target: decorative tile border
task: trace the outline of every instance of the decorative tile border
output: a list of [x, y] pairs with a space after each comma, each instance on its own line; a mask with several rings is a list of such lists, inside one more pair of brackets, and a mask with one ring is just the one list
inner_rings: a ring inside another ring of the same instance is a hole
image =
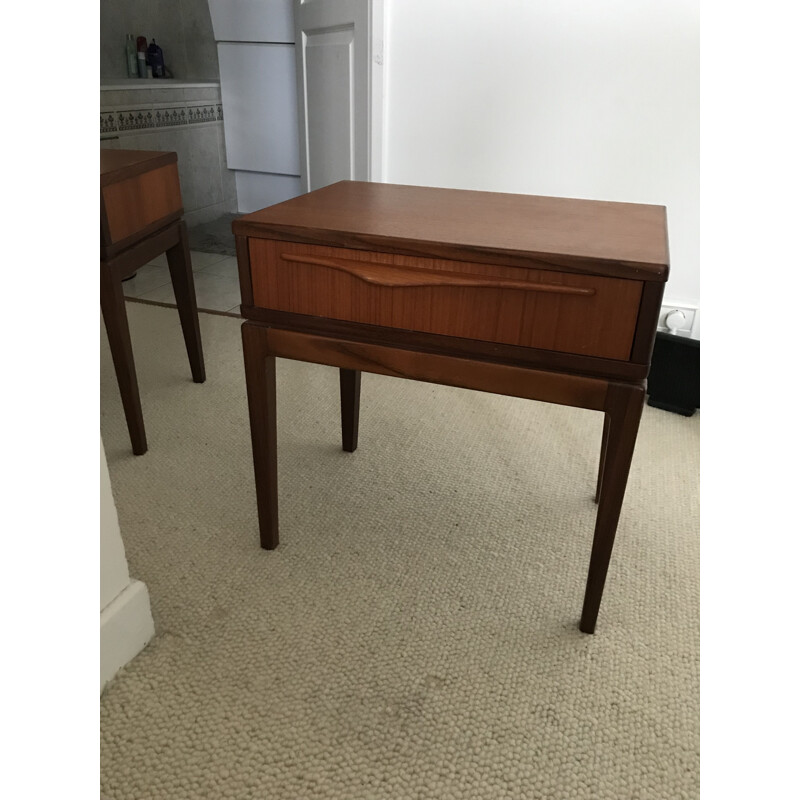
[[101, 112], [100, 117], [100, 133], [103, 134], [117, 131], [116, 115], [112, 112]]
[[202, 106], [187, 106], [187, 117], [189, 123], [217, 121], [216, 108], [212, 105], [204, 105]]
[[155, 110], [155, 127], [167, 127], [185, 125], [189, 122], [186, 107], [172, 107], [170, 108], [160, 108]]
[[100, 134], [130, 131], [138, 131], [223, 121], [222, 103], [194, 102], [183, 102], [178, 101], [168, 106], [159, 105], [134, 108], [112, 108], [100, 110]]
[[117, 129], [119, 131], [142, 130], [154, 127], [153, 115], [150, 110], [131, 110], [129, 111], [120, 111], [116, 113]]

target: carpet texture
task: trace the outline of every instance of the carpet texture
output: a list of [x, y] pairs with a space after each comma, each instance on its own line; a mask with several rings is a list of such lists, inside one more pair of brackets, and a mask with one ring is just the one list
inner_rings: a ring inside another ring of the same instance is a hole
[[101, 428], [130, 569], [149, 588], [157, 636], [115, 679], [101, 696], [101, 793], [107, 799], [178, 798], [513, 798], [694, 799], [699, 793], [699, 628], [698, 553], [699, 414], [688, 419], [646, 406], [596, 635], [577, 631], [594, 522], [593, 496], [602, 425], [599, 413], [365, 374], [363, 378], [360, 444], [354, 455], [340, 451], [337, 370], [281, 360], [278, 369], [281, 546], [272, 553], [259, 549], [239, 320], [200, 314], [208, 381], [192, 384], [176, 311], [129, 302], [128, 307], [150, 452], [132, 456], [104, 332], [101, 341]]

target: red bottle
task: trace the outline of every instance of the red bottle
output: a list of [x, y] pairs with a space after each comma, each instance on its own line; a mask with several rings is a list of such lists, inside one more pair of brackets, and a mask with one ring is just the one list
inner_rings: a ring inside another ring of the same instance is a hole
[[146, 37], [140, 36], [136, 39], [137, 51], [138, 78], [147, 78], [147, 46]]

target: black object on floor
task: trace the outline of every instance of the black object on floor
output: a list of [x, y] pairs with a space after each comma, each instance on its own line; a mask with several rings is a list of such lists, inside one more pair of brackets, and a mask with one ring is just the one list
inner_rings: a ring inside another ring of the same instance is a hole
[[657, 332], [648, 381], [648, 405], [686, 416], [692, 416], [700, 406], [700, 344], [698, 340], [666, 333]]
[[230, 256], [236, 256], [235, 240], [231, 227], [232, 221], [242, 215], [230, 213], [209, 222], [189, 228], [188, 233], [190, 249], [196, 251], [208, 253], [215, 253]]

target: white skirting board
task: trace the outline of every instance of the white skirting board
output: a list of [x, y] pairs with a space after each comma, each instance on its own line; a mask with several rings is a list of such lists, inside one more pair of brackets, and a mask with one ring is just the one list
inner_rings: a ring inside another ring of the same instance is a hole
[[155, 634], [147, 586], [140, 581], [134, 580], [101, 611], [100, 618], [101, 692], [118, 671], [140, 652]]

